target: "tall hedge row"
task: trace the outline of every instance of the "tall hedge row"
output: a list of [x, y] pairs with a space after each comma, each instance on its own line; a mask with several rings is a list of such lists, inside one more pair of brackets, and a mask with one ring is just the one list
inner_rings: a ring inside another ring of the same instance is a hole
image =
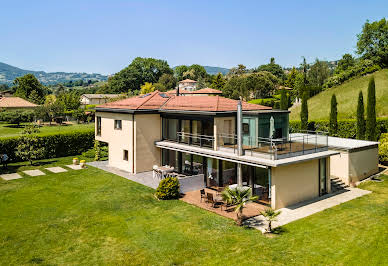
[[[357, 130], [357, 119], [345, 119], [343, 120], [338, 120], [338, 128], [337, 133], [334, 135], [338, 137], [349, 138], [356, 138]], [[329, 132], [329, 124], [330, 124], [329, 120], [318, 120], [314, 121], [308, 121], [308, 130], [317, 131], [317, 130], [322, 131]], [[377, 118], [376, 124], [376, 128], [377, 136], [380, 136], [380, 134], [388, 132], [388, 118]], [[297, 132], [301, 130], [301, 122], [296, 120], [297, 121], [290, 121], [289, 125], [292, 132]]]
[[[76, 155], [80, 154], [93, 147], [94, 143], [94, 130], [81, 130], [83, 131], [78, 131], [62, 133], [40, 134], [38, 135], [38, 139], [41, 144], [45, 149], [44, 150], [43, 159]], [[20, 137], [8, 137], [6, 138], [0, 138], [0, 153], [6, 153], [9, 157], [12, 162], [20, 161], [20, 158], [16, 155], [16, 151]]]

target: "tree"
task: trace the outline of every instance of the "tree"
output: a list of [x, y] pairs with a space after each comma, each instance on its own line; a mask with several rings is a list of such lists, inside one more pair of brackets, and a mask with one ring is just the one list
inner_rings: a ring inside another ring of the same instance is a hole
[[200, 78], [207, 79], [209, 75], [207, 74], [206, 70], [203, 66], [196, 64], [192, 64], [194, 65], [188, 66], [183, 65], [175, 67], [174, 71], [175, 75], [175, 76], [179, 81], [185, 79], [190, 79], [198, 81]]
[[255, 72], [266, 71], [271, 73], [275, 76], [281, 81], [284, 81], [285, 77], [284, 71], [282, 67], [279, 65], [275, 63], [275, 59], [272, 57], [269, 64], [259, 66], [255, 71]]
[[161, 91], [165, 91], [174, 89], [176, 87], [177, 81], [174, 75], [165, 73], [159, 78], [158, 83], [161, 84], [164, 88], [164, 90], [159, 90]]
[[363, 59], [369, 59], [378, 64], [382, 67], [388, 66], [388, 21], [384, 18], [379, 21], [376, 21], [371, 23], [367, 20], [363, 27], [362, 32], [357, 35], [358, 40], [357, 45], [357, 53], [361, 55]]
[[367, 104], [367, 109], [366, 130], [366, 139], [368, 140], [375, 141], [377, 136], [376, 135], [376, 106], [375, 87], [375, 83], [374, 76], [372, 76], [369, 81], [368, 87]]
[[345, 53], [342, 57], [338, 62], [337, 66], [335, 70], [335, 74], [336, 74], [340, 73], [349, 69], [355, 65], [355, 60], [351, 54]]
[[95, 158], [94, 159], [95, 161], [99, 161], [101, 158], [101, 146], [99, 141], [97, 140], [95, 140], [94, 143]]
[[43, 146], [41, 145], [37, 136], [38, 135], [34, 134], [39, 132], [39, 130], [38, 130], [32, 126], [26, 126], [22, 133], [22, 137], [19, 140], [16, 153], [18, 157], [25, 161], [29, 161], [31, 166], [33, 164], [33, 160], [39, 159], [42, 158], [45, 150]]
[[64, 106], [64, 109], [68, 111], [71, 110], [75, 110], [79, 108], [80, 106], [80, 99], [78, 94], [70, 92], [67, 93], [63, 93], [59, 94], [56, 98], [56, 102], [57, 101]]
[[300, 114], [301, 122], [301, 129], [303, 130], [307, 130], [308, 128], [308, 111], [307, 96], [307, 92], [304, 92], [302, 96], [301, 110]]
[[357, 109], [357, 132], [356, 130], [357, 139], [364, 139], [365, 137], [365, 124], [364, 111], [364, 107], [363, 94], [361, 90], [359, 93]]
[[224, 96], [233, 99], [239, 99], [240, 95], [243, 99], [248, 99], [249, 95], [249, 91], [247, 91], [245, 84], [246, 78], [242, 76], [236, 75], [228, 79], [222, 91]]
[[278, 78], [276, 76], [269, 72], [265, 71], [261, 71], [261, 72], [254, 73], [243, 76], [246, 79], [245, 84], [246, 90], [256, 98], [264, 98], [269, 96], [273, 94], [276, 89], [277, 86], [280, 82]]
[[177, 80], [183, 80], [183, 73], [184, 73], [189, 70], [188, 66], [184, 65], [181, 65], [174, 68], [174, 74]]
[[260, 211], [261, 215], [263, 215], [267, 221], [268, 223], [268, 227], [267, 232], [272, 232], [272, 222], [276, 221], [277, 220], [277, 216], [280, 215], [281, 211], [276, 211], [271, 208], [268, 208], [263, 211], [265, 212]]
[[330, 135], [334, 136], [337, 134], [338, 128], [338, 123], [337, 118], [338, 114], [337, 109], [337, 103], [336, 96], [337, 95], [333, 94], [331, 100], [331, 107], [330, 116], [329, 129]]
[[152, 58], [145, 58], [137, 57], [132, 61], [130, 65], [114, 75], [108, 79], [108, 85], [111, 93], [118, 93], [138, 90], [143, 83], [147, 82], [152, 83], [156, 83], [163, 74], [173, 74], [173, 70], [171, 69], [166, 61]]
[[156, 90], [155, 89], [155, 88], [152, 83], [146, 82], [144, 82], [146, 83], [141, 86], [140, 94], [145, 94], [150, 93]]
[[294, 66], [289, 74], [288, 73], [287, 80], [285, 82], [285, 86], [292, 88], [295, 88], [295, 83], [298, 72]]
[[[28, 100], [32, 100], [34, 103], [39, 104], [43, 104], [44, 100], [44, 96], [47, 94], [45, 89], [44, 87], [33, 74], [26, 74], [25, 76], [19, 77], [14, 80], [14, 87], [15, 93], [14, 95], [22, 98]], [[29, 98], [32, 93], [32, 97], [31, 99]]]
[[213, 81], [211, 85], [211, 88], [215, 89], [220, 90], [222, 91], [226, 83], [225, 79], [224, 79], [222, 74], [220, 73], [219, 73], [213, 77]]
[[327, 62], [321, 61], [317, 59], [316, 60], [314, 64], [313, 64], [308, 72], [308, 80], [310, 85], [317, 87], [322, 87], [325, 81], [330, 75], [330, 70], [328, 65]]
[[239, 76], [237, 75], [242, 75], [247, 73], [248, 71], [245, 65], [241, 64], [240, 64], [236, 67], [231, 68], [227, 75], [227, 78], [229, 78], [236, 75]]
[[236, 187], [235, 189], [232, 189], [228, 187], [222, 192], [222, 197], [228, 204], [232, 204], [236, 206], [235, 207], [234, 209], [237, 215], [237, 224], [241, 226], [243, 218], [242, 215], [243, 209], [247, 203], [252, 201], [257, 200], [258, 196], [252, 196], [252, 192], [251, 188]]
[[288, 110], [288, 99], [287, 94], [284, 88], [282, 90], [281, 88], [280, 99], [280, 109], [283, 110]]

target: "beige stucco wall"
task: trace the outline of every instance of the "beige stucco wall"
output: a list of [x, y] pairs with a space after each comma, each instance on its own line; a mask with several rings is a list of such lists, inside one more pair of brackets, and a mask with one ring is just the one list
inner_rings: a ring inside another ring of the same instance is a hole
[[137, 173], [147, 171], [151, 171], [153, 165], [160, 165], [161, 161], [161, 153], [160, 149], [155, 146], [155, 141], [161, 140], [161, 118], [159, 114], [136, 114], [135, 117], [136, 139], [135, 146], [135, 172]]
[[349, 153], [349, 180], [352, 182], [356, 182], [368, 177], [378, 172], [378, 148], [373, 148], [365, 150], [354, 152]]
[[220, 146], [224, 145], [224, 138], [218, 136], [221, 134], [225, 133], [229, 134], [229, 132], [224, 132], [224, 124], [226, 120], [231, 121], [231, 134], [235, 134], [235, 117], [231, 116], [233, 117], [215, 117], [214, 120], [214, 136], [216, 141], [214, 147], [216, 151], [217, 149], [217, 147]]
[[[277, 167], [273, 167], [271, 170], [271, 204], [272, 208], [277, 209], [285, 207], [300, 202], [314, 198], [319, 196], [319, 160], [313, 160], [309, 161]], [[327, 187], [330, 192], [330, 187], [329, 178], [327, 178]], [[327, 171], [329, 170], [330, 160], [327, 158]]]
[[[109, 113], [105, 112], [96, 112], [96, 116], [101, 116], [101, 136], [95, 136], [96, 140], [105, 142], [109, 144], [109, 165], [127, 171], [132, 172], [134, 171], [133, 156], [133, 123], [132, 114]], [[114, 130], [114, 119], [122, 120], [122, 130]], [[123, 159], [124, 150], [128, 150], [128, 161]]]
[[340, 154], [336, 155], [330, 157], [330, 175], [331, 177], [335, 177], [340, 179], [347, 185], [349, 185], [349, 153], [345, 151], [341, 151]]

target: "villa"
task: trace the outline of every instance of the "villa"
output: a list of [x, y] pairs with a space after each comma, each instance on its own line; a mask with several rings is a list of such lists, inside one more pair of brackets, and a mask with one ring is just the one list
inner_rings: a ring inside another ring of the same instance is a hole
[[[156, 166], [168, 166], [177, 174], [185, 177], [185, 182], [192, 182], [199, 186], [217, 190], [230, 185], [250, 186], [253, 194], [259, 196], [259, 200], [277, 209], [318, 197], [331, 192], [332, 187], [331, 172], [336, 171], [336, 176], [348, 180], [350, 172], [338, 171], [346, 161], [349, 165], [347, 153], [352, 151], [330, 146], [329, 137], [322, 132], [304, 132], [289, 134], [289, 111], [277, 110], [268, 107], [230, 99], [219, 96], [200, 96], [192, 97], [180, 94], [178, 87], [174, 94], [156, 91], [143, 95], [104, 104], [96, 107], [96, 139], [109, 144], [109, 166], [121, 169], [133, 174], [152, 171]], [[377, 161], [376, 143], [363, 143], [362, 148], [357, 148], [355, 152], [363, 151], [356, 161], [365, 156], [369, 156], [368, 164], [364, 163], [363, 167], [368, 169], [362, 172], [371, 175], [377, 171]], [[336, 169], [330, 166], [331, 156], [335, 159]], [[359, 179], [367, 177], [360, 175]]]

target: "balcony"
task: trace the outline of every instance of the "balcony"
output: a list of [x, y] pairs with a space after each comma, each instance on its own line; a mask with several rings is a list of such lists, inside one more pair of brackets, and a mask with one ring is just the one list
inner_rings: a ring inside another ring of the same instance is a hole
[[[271, 160], [277, 160], [315, 153], [329, 150], [328, 149], [328, 137], [325, 132], [315, 131], [303, 131], [298, 133], [294, 133], [284, 138], [255, 138], [244, 135], [242, 141], [243, 145], [243, 155], [245, 156], [256, 157]], [[223, 153], [232, 154], [237, 156], [238, 152], [237, 141], [237, 135], [233, 134], [226, 134], [222, 133], [215, 136], [194, 134], [183, 132], [177, 132], [177, 139], [172, 139], [162, 140], [206, 149], [208, 150], [219, 151]]]

